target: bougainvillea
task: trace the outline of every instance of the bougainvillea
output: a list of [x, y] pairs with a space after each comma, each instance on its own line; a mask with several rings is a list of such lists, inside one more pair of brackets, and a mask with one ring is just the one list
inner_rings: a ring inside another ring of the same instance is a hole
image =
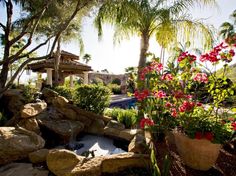
[[[213, 113], [220, 107], [220, 103], [227, 97], [234, 93], [232, 88], [222, 87], [215, 74], [202, 67], [202, 63], [209, 62], [214, 65], [223, 62], [227, 64], [232, 61], [235, 55], [235, 51], [225, 43], [221, 43], [215, 47], [209, 52], [202, 55], [198, 58], [193, 54], [186, 52], [181, 53], [176, 59], [177, 60], [176, 65], [169, 64], [166, 71], [158, 58], [153, 58], [153, 61], [142, 70], [139, 77], [145, 82], [145, 89], [142, 91], [136, 91], [134, 95], [140, 103], [141, 111], [145, 114], [145, 118], [141, 119], [140, 124], [140, 128], [148, 128], [155, 129], [159, 132], [164, 129], [168, 130], [173, 128], [178, 127], [187, 135], [193, 138], [200, 139], [206, 139], [213, 142], [222, 143], [228, 140], [233, 130], [236, 130], [236, 122], [227, 123], [229, 122], [222, 123], [219, 119], [219, 115]], [[196, 98], [196, 92], [198, 87], [204, 87], [208, 89], [209, 95], [213, 97], [212, 104], [207, 107]], [[218, 137], [224, 133], [224, 138]], [[220, 80], [227, 80], [224, 77], [219, 79]]]

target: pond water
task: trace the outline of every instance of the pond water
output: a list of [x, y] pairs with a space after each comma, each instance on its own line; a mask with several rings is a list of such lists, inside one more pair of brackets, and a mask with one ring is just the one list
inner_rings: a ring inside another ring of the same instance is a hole
[[92, 155], [97, 156], [102, 156], [115, 154], [122, 153], [126, 152], [126, 151], [122, 149], [115, 146], [114, 144], [114, 140], [103, 136], [99, 136], [86, 134], [82, 137], [76, 142], [76, 146], [74, 152], [75, 152], [79, 155], [83, 155], [85, 156], [92, 157]]

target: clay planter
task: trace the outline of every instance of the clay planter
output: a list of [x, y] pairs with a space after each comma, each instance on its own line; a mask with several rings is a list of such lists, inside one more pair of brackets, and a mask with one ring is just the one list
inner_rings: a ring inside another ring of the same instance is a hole
[[210, 169], [215, 163], [218, 157], [221, 148], [221, 144], [214, 144], [209, 141], [205, 139], [199, 139], [201, 140], [195, 139], [191, 139], [183, 134], [181, 133], [176, 133], [178, 132], [174, 133], [176, 146], [177, 146], [178, 154], [179, 152], [180, 156], [186, 165], [192, 168], [197, 170], [201, 170], [205, 171]]

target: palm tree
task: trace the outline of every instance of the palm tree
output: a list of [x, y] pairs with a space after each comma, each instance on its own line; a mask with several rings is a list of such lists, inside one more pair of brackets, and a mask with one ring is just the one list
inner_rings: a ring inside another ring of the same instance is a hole
[[235, 36], [236, 39], [236, 25], [235, 27], [236, 23], [236, 10], [234, 10], [234, 11], [231, 15], [232, 20], [233, 18], [233, 23], [228, 22], [224, 22], [220, 27], [219, 35], [224, 39], [228, 40], [231, 45], [232, 40], [230, 43], [230, 37], [231, 38], [233, 38]]
[[[211, 47], [212, 39], [212, 35], [208, 28], [198, 21], [193, 21], [186, 17], [182, 12], [192, 5], [196, 2], [198, 3], [203, 2], [207, 4], [215, 2], [211, 0], [177, 0], [173, 1], [165, 0], [112, 0], [114, 1], [107, 0], [99, 9], [98, 15], [95, 20], [95, 24], [98, 29], [99, 36], [103, 35], [102, 34], [102, 24], [107, 22], [115, 26], [115, 30], [114, 37], [115, 41], [120, 41], [121, 39], [128, 38], [134, 35], [138, 35], [141, 41], [140, 44], [140, 53], [138, 67], [139, 73], [146, 63], [146, 56], [149, 46], [149, 38], [155, 35], [160, 45], [164, 48], [178, 40], [183, 39], [188, 39], [186, 40], [194, 39], [194, 35], [199, 37], [200, 36], [206, 48]], [[138, 89], [142, 89], [142, 85], [140, 85]]]
[[90, 60], [91, 62], [91, 55], [86, 53], [87, 54], [84, 54], [83, 58], [82, 58], [87, 65]]

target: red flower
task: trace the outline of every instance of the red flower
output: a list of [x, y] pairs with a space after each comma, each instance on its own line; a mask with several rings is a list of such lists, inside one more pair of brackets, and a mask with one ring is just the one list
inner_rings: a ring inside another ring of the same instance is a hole
[[138, 101], [142, 101], [143, 100], [149, 95], [149, 91], [147, 89], [143, 90], [142, 92], [139, 92], [137, 89], [134, 94], [135, 98], [137, 98]]
[[166, 102], [165, 107], [169, 108], [173, 106], [172, 105], [170, 102]]
[[163, 91], [161, 90], [153, 94], [158, 98], [165, 98], [166, 97], [166, 93]]
[[202, 106], [202, 103], [198, 102], [195, 104], [200, 107]]
[[173, 80], [173, 76], [170, 74], [165, 74], [160, 78], [163, 80], [165, 80], [169, 81]]
[[145, 127], [146, 126], [153, 126], [154, 124], [153, 120], [146, 118], [142, 118], [140, 122], [140, 126], [143, 130]]
[[194, 108], [195, 104], [194, 102], [184, 101], [182, 105], [179, 107], [179, 111], [181, 112], [190, 111]]
[[171, 111], [171, 116], [176, 117], [177, 117], [177, 110], [174, 108], [172, 108]]
[[236, 131], [236, 122], [232, 122], [231, 125], [233, 130]]
[[213, 133], [211, 132], [206, 132], [204, 135], [204, 136], [207, 140], [212, 141], [214, 137]]
[[192, 55], [187, 52], [182, 52], [184, 53], [181, 53], [177, 60], [179, 62], [184, 61], [182, 60], [189, 59], [187, 60], [191, 63], [195, 61], [196, 61], [196, 56], [194, 55]]
[[177, 91], [173, 93], [175, 98], [178, 99], [186, 97], [185, 96], [183, 92], [181, 91]]
[[202, 139], [203, 137], [203, 136], [202, 132], [196, 132], [195, 135], [195, 139]]

